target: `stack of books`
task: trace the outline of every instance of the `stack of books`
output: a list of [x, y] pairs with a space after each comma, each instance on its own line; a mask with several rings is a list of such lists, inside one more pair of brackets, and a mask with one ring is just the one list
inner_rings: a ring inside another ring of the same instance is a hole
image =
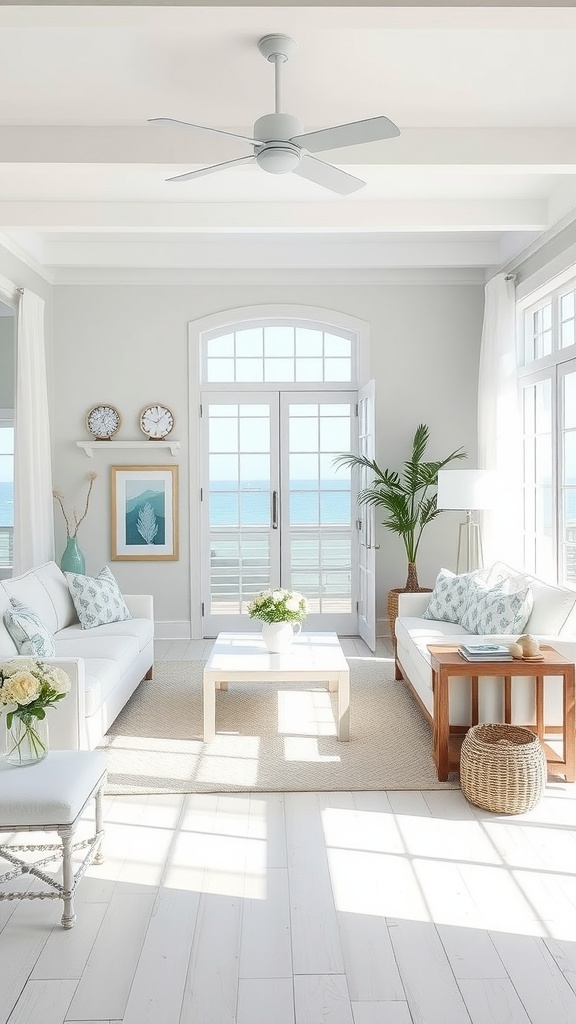
[[462, 644], [458, 649], [458, 653], [465, 659], [470, 662], [491, 661], [514, 661], [513, 657], [509, 649], [506, 645], [498, 644], [471, 644]]

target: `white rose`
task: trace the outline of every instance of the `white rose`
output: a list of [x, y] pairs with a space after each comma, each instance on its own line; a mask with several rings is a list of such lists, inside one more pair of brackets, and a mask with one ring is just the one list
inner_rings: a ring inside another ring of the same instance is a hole
[[58, 694], [64, 694], [69, 692], [71, 686], [69, 676], [65, 671], [58, 667], [53, 666], [48, 669], [45, 674], [45, 678], [53, 690]]
[[283, 599], [284, 595], [282, 591], [283, 590], [277, 590], [272, 593], [272, 599], [275, 604], [280, 603]]
[[37, 668], [38, 664], [35, 659], [28, 657], [22, 657], [8, 662], [0, 667], [3, 675], [6, 677], [12, 676], [16, 673], [23, 671], [29, 672]]
[[12, 675], [2, 689], [3, 703], [16, 703], [22, 705], [28, 705], [38, 698], [40, 694], [41, 685], [39, 681], [27, 671], [22, 671]]
[[299, 602], [293, 597], [286, 600], [286, 610], [293, 612], [297, 612], [299, 609]]

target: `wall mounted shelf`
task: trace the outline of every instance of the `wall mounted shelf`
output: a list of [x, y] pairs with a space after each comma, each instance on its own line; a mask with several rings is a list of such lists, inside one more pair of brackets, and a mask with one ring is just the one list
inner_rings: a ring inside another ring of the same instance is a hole
[[148, 440], [128, 441], [116, 440], [112, 439], [99, 441], [95, 440], [91, 441], [77, 441], [76, 445], [84, 450], [87, 457], [92, 458], [94, 449], [145, 449], [150, 452], [160, 449], [169, 449], [172, 456], [176, 457], [178, 451], [181, 445], [181, 441], [171, 440], [152, 441]]

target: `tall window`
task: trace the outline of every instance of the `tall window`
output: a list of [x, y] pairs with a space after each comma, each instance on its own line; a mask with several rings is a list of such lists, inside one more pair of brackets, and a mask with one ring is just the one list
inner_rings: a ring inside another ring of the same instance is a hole
[[523, 420], [524, 452], [524, 551], [526, 568], [548, 579], [576, 587], [576, 346], [575, 313], [576, 279], [554, 290], [522, 311], [522, 336], [520, 377]]

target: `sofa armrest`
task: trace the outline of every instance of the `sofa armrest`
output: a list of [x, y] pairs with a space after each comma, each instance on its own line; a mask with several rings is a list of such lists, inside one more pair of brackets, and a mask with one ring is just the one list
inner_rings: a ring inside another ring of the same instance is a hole
[[420, 617], [422, 612], [426, 610], [430, 602], [431, 593], [412, 593], [408, 592], [398, 594], [398, 617], [406, 616], [413, 617]]
[[123, 597], [133, 618], [146, 618], [154, 621], [153, 596], [144, 594], [130, 595], [123, 594]]
[[85, 664], [83, 658], [63, 657], [65, 658], [44, 658], [45, 663], [60, 668], [67, 673], [70, 679], [70, 690], [54, 709], [47, 710], [47, 718], [49, 725], [49, 741], [51, 749], [64, 750], [78, 750], [87, 748], [87, 742], [85, 728]]

